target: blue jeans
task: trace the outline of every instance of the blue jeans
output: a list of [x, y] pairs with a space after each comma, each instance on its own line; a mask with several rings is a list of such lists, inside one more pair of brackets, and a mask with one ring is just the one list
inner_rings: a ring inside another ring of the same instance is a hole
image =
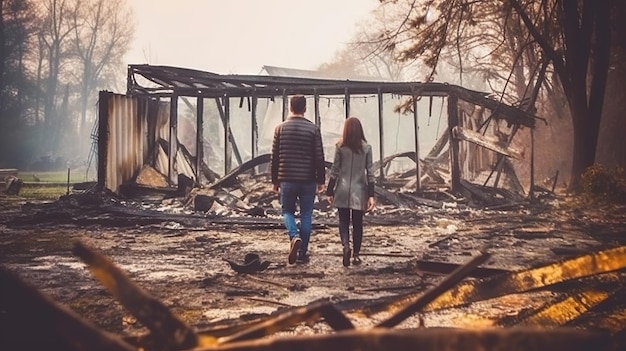
[[[283, 219], [290, 239], [299, 234], [302, 241], [298, 254], [301, 256], [307, 254], [312, 228], [312, 217], [317, 185], [313, 182], [280, 182], [280, 199]], [[295, 214], [297, 205], [299, 205], [300, 221], [300, 227], [296, 224]]]

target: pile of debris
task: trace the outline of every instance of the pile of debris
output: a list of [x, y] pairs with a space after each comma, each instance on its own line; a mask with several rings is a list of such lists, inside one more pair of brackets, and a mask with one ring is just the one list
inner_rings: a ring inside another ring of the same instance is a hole
[[4, 193], [8, 195], [18, 195], [20, 191], [23, 184], [23, 180], [17, 177], [18, 173], [18, 169], [0, 169], [0, 190]]
[[[626, 266], [626, 247], [618, 247], [523, 271], [502, 274], [478, 280], [461, 281], [491, 256], [484, 252], [472, 258], [431, 288], [375, 300], [333, 302], [322, 300], [303, 306], [280, 310], [272, 315], [228, 325], [218, 325], [199, 331], [188, 325], [162, 302], [141, 288], [106, 256], [77, 241], [72, 252], [82, 260], [111, 295], [150, 331], [145, 335], [122, 337], [107, 332], [31, 287], [14, 274], [0, 267], [0, 285], [4, 294], [0, 306], [4, 346], [20, 349], [37, 349], [45, 344], [50, 349], [77, 350], [282, 350], [300, 349], [307, 350], [325, 349], [330, 350], [414, 350], [417, 344], [425, 350], [580, 350], [622, 350], [624, 346], [624, 323], [610, 323], [623, 321], [624, 299], [623, 270]], [[461, 328], [394, 328], [415, 314], [460, 307], [465, 304], [516, 294], [527, 293], [548, 288], [554, 295], [539, 308], [531, 308], [513, 317], [500, 319], [496, 325], [506, 328], [469, 329]], [[334, 333], [273, 338], [272, 334], [301, 323], [315, 324], [326, 323]], [[350, 313], [371, 316], [382, 313], [387, 315], [372, 328], [357, 328], [349, 317]], [[587, 325], [595, 325], [599, 330], [573, 328], [581, 321]], [[24, 338], [25, 333], [34, 333], [38, 338]]]

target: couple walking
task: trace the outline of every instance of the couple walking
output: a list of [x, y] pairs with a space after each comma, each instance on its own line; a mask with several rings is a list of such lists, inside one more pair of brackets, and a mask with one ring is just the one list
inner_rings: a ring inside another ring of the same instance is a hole
[[[354, 117], [347, 118], [344, 124], [342, 137], [336, 144], [334, 159], [327, 188], [325, 184], [326, 178], [325, 162], [321, 133], [317, 126], [303, 116], [306, 111], [306, 98], [302, 95], [296, 95], [290, 98], [290, 116], [275, 129], [272, 145], [271, 168], [271, 178], [274, 190], [279, 192], [283, 219], [290, 239], [289, 264], [308, 262], [308, 250], [312, 228], [312, 219], [315, 196], [325, 190], [330, 202], [338, 209], [340, 238], [343, 246], [343, 266], [349, 266], [351, 257], [354, 264], [361, 264], [359, 255], [362, 241], [364, 212], [374, 209], [374, 178], [372, 170], [372, 150], [365, 138], [362, 126], [359, 120]], [[299, 227], [294, 214], [299, 206], [300, 222]], [[352, 223], [353, 247], [350, 242], [350, 227]]]

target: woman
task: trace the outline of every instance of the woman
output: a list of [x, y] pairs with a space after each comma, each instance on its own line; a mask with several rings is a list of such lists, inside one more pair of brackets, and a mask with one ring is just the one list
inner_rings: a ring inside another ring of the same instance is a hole
[[[372, 170], [372, 147], [367, 143], [360, 120], [351, 116], [345, 120], [342, 137], [336, 144], [335, 154], [326, 193], [330, 198], [330, 202], [338, 209], [340, 238], [343, 246], [343, 266], [349, 266], [352, 255], [354, 265], [362, 263], [359, 256], [363, 235], [363, 216], [365, 212], [373, 209], [375, 204], [374, 195], [374, 176]], [[350, 246], [350, 224], [352, 224], [353, 244], [353, 252]]]

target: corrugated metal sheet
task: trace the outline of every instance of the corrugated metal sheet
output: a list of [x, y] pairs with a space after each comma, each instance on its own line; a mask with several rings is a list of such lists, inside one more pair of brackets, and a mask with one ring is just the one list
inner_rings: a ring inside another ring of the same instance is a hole
[[135, 176], [137, 171], [143, 166], [147, 151], [147, 120], [148, 112], [147, 99], [111, 94], [108, 106], [108, 135], [106, 167], [106, 179], [105, 186], [109, 189], [117, 192], [121, 184]]
[[[164, 150], [159, 140], [169, 142], [170, 114], [170, 103], [166, 101], [157, 101], [144, 97], [120, 95], [106, 92], [106, 99], [100, 103], [107, 103], [106, 116], [99, 116], [106, 119], [107, 137], [105, 159], [101, 164], [106, 169], [104, 183], [104, 187], [118, 193], [120, 185], [133, 180], [144, 165], [148, 164], [167, 177], [169, 165], [168, 150]], [[181, 162], [174, 162], [177, 169], [172, 174], [182, 173], [195, 180], [196, 176], [192, 167], [186, 160], [179, 149], [174, 157]], [[176, 183], [175, 176], [169, 181]]]

